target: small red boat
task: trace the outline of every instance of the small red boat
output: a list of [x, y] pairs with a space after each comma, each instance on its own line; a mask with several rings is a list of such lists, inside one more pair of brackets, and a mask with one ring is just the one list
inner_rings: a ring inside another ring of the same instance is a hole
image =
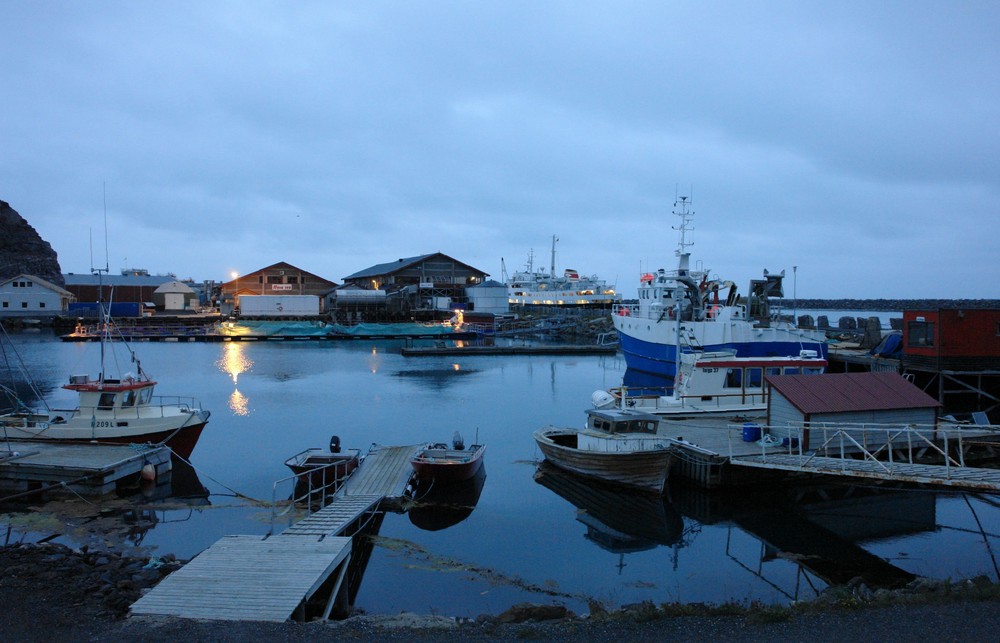
[[287, 459], [285, 463], [298, 478], [300, 483], [309, 483], [313, 489], [322, 489], [341, 482], [349, 476], [359, 465], [361, 457], [359, 449], [348, 449], [341, 452], [339, 440], [335, 435], [331, 442], [329, 452], [319, 448], [307, 449]]
[[422, 481], [447, 482], [455, 482], [467, 480], [475, 476], [482, 467], [485, 445], [472, 445], [466, 450], [460, 436], [457, 435], [450, 449], [446, 444], [431, 444], [420, 450], [411, 460], [411, 464], [417, 477]]

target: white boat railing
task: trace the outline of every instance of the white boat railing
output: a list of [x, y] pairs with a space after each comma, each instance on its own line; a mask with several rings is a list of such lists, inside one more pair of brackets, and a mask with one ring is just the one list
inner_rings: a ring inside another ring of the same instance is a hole
[[170, 409], [170, 415], [174, 415], [178, 412], [185, 413], [193, 412], [198, 413], [202, 412], [201, 402], [195, 398], [176, 396], [153, 396], [148, 403], [136, 404], [132, 406], [81, 406], [74, 409], [52, 409], [48, 414], [54, 418], [61, 415], [67, 418], [74, 415], [87, 416], [113, 417], [119, 419], [135, 419], [157, 417], [156, 411], [160, 412], [158, 417], [165, 417], [169, 414], [165, 410]]

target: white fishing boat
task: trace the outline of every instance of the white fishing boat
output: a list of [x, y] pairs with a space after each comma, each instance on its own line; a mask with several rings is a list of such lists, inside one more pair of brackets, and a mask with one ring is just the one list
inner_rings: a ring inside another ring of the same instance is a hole
[[163, 444], [171, 448], [175, 454], [185, 459], [189, 458], [210, 415], [194, 397], [159, 397], [152, 394], [157, 383], [148, 377], [130, 346], [122, 340], [136, 371], [119, 375], [110, 375], [106, 369], [105, 357], [116, 326], [106, 313], [105, 302], [100, 303], [101, 320], [100, 369], [96, 377], [83, 374], [72, 375], [62, 388], [77, 393], [79, 403], [73, 408], [30, 409], [8, 390], [12, 408], [0, 416], [0, 439], [123, 444], [138, 443]]
[[504, 278], [508, 293], [508, 300], [511, 305], [589, 306], [609, 306], [621, 300], [621, 295], [615, 291], [615, 287], [598, 278], [597, 275], [581, 276], [577, 270], [568, 268], [564, 270], [561, 277], [556, 274], [555, 247], [558, 237], [552, 236], [551, 265], [549, 271], [534, 268], [534, 254], [530, 252], [525, 271], [515, 272], [512, 276]]
[[787, 357], [737, 357], [734, 351], [682, 353], [680, 374], [675, 380], [675, 385], [658, 390], [650, 387], [621, 387], [595, 391], [591, 398], [593, 406], [598, 409], [627, 408], [673, 418], [699, 415], [751, 415], [765, 413], [767, 406], [767, 390], [765, 378], [775, 375], [818, 375], [824, 373], [829, 363], [812, 350], [802, 350], [798, 355]]
[[822, 331], [800, 328], [782, 319], [778, 310], [772, 310], [771, 298], [782, 298], [784, 273], [770, 274], [765, 269], [763, 279], [751, 281], [749, 293], [741, 304], [735, 283], [712, 275], [708, 269], [692, 268], [687, 247], [693, 244], [687, 237], [692, 216], [687, 197], [679, 197], [674, 214], [680, 218], [679, 231], [678, 268], [671, 272], [661, 269], [641, 274], [637, 302], [615, 304], [612, 309], [612, 318], [627, 366], [632, 369], [673, 379], [677, 371], [680, 354], [686, 351], [704, 352], [733, 351], [740, 357], [758, 357], [796, 355], [801, 350], [814, 350], [821, 357], [827, 357], [826, 337]]
[[658, 493], [664, 493], [674, 453], [675, 440], [657, 434], [659, 418], [654, 415], [630, 410], [587, 410], [587, 423], [584, 429], [548, 427], [537, 430], [533, 436], [544, 457], [558, 467], [576, 474]]

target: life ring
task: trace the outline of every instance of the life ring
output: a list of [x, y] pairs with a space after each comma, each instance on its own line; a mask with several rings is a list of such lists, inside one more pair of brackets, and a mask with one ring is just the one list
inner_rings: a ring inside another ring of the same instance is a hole
[[654, 275], [650, 273], [646, 273], [641, 275], [641, 282], [649, 284], [651, 284], [654, 279]]

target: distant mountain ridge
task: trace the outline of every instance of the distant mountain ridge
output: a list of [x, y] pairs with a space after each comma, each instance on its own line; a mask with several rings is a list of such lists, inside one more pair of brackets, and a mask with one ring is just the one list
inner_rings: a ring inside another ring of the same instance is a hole
[[[1000, 309], [1000, 300], [994, 299], [798, 299], [796, 303], [798, 309], [831, 310], [854, 310], [887, 311], [953, 309]], [[793, 300], [786, 298], [782, 300], [784, 307], [789, 308]]]
[[57, 254], [27, 221], [5, 201], [0, 200], [0, 280], [5, 280], [23, 273], [35, 276], [60, 286], [65, 286]]

